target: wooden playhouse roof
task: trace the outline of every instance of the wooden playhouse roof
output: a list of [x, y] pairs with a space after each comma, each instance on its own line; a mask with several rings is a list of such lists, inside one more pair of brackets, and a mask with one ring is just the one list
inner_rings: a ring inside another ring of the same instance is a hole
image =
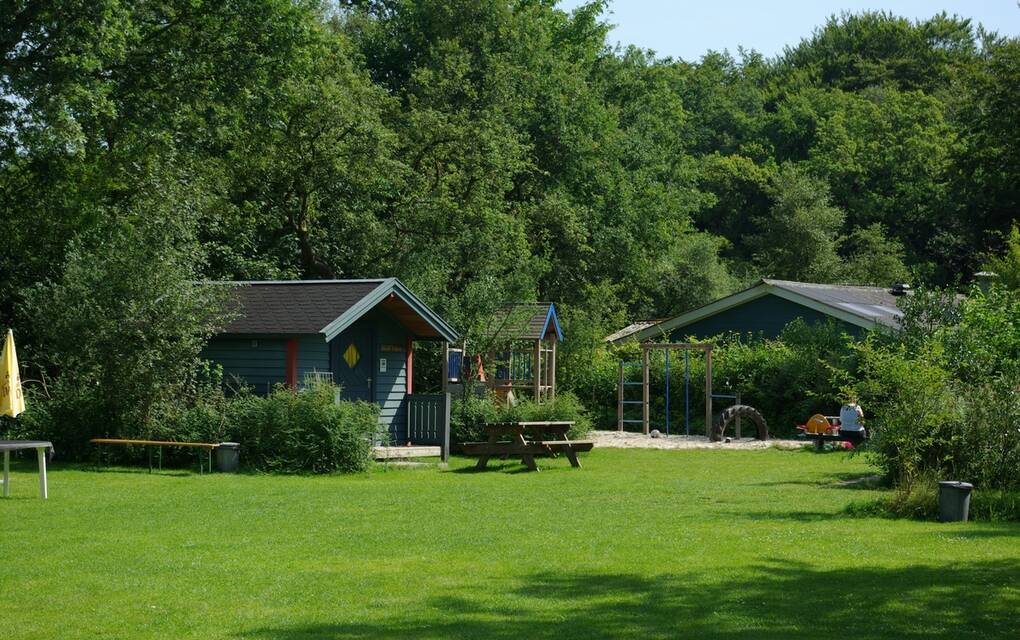
[[500, 340], [529, 340], [548, 339], [555, 336], [558, 341], [563, 341], [563, 334], [559, 324], [554, 304], [550, 302], [538, 302], [536, 303], [516, 303], [503, 306], [493, 314], [493, 318], [489, 326], [489, 334]]

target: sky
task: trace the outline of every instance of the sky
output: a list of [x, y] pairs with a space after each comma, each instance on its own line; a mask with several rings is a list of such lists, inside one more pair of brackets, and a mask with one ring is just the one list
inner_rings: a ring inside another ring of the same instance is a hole
[[[611, 0], [608, 22], [617, 25], [609, 37], [610, 42], [652, 49], [660, 56], [695, 61], [709, 50], [737, 52], [738, 46], [756, 50], [768, 57], [781, 54], [785, 45], [793, 45], [808, 36], [830, 16], [845, 11], [883, 10], [913, 19], [928, 18], [942, 11], [970, 18], [1003, 35], [1020, 36], [1020, 8], [1014, 0], [662, 0]], [[584, 4], [586, 0], [563, 0], [559, 7], [568, 10]]]

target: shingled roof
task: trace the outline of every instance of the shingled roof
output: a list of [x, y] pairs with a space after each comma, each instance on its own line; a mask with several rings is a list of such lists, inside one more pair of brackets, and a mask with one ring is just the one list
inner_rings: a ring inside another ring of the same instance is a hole
[[226, 327], [222, 333], [254, 335], [275, 334], [308, 334], [323, 333], [330, 340], [371, 309], [380, 306], [390, 312], [416, 335], [423, 338], [442, 338], [452, 342], [458, 339], [456, 332], [442, 319], [395, 278], [382, 279], [214, 282], [206, 284], [232, 287], [228, 302], [236, 316]]
[[529, 340], [546, 339], [553, 333], [559, 341], [563, 341], [563, 335], [558, 322], [558, 319], [553, 302], [539, 302], [537, 303], [517, 303], [504, 306], [495, 313], [490, 324], [490, 330], [499, 340]]
[[770, 279], [762, 279], [760, 283], [750, 288], [715, 301], [707, 305], [631, 332], [622, 331], [606, 338], [611, 342], [621, 342], [629, 338], [639, 341], [653, 340], [680, 328], [766, 295], [775, 295], [854, 325], [869, 329], [881, 328], [898, 329], [902, 314], [897, 304], [898, 299], [907, 293], [879, 287], [807, 283]]

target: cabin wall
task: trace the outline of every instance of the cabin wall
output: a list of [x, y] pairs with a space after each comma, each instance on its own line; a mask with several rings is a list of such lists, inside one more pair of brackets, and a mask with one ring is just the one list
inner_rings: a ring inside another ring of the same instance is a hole
[[684, 341], [691, 336], [702, 339], [721, 334], [734, 332], [746, 335], [760, 335], [766, 338], [776, 338], [791, 321], [800, 318], [808, 324], [823, 323], [833, 318], [850, 335], [860, 335], [862, 328], [777, 296], [769, 294], [731, 308], [693, 323], [673, 330], [669, 340], [676, 342]]
[[[225, 382], [232, 386], [240, 381], [252, 387], [256, 394], [267, 395], [275, 385], [286, 384], [288, 336], [250, 336], [223, 335], [213, 337], [200, 353], [202, 358], [223, 366]], [[306, 372], [330, 372], [328, 345], [320, 334], [296, 336], [298, 343], [297, 378], [298, 384], [303, 383]]]

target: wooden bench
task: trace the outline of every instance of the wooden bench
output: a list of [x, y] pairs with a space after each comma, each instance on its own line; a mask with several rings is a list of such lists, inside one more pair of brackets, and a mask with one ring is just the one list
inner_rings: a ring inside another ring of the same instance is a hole
[[[89, 443], [97, 445], [96, 467], [99, 467], [99, 457], [100, 445], [112, 445], [158, 447], [158, 469], [162, 470], [162, 447], [178, 447], [195, 449], [199, 450], [199, 466], [200, 474], [204, 472], [203, 463], [207, 461], [209, 472], [212, 467], [212, 451], [220, 445], [216, 443], [207, 443], [151, 440], [133, 439], [93, 438]], [[148, 457], [149, 473], [153, 472], [152, 457], [151, 449], [148, 449]], [[204, 449], [206, 456], [201, 455]]]
[[[480, 456], [475, 468], [481, 470], [486, 468], [489, 459], [494, 456], [519, 456], [529, 470], [539, 471], [534, 459], [534, 455], [543, 455], [564, 454], [575, 469], [581, 466], [575, 453], [590, 451], [594, 446], [594, 441], [570, 441], [566, 434], [575, 423], [556, 421], [535, 421], [531, 422], [501, 423], [484, 425], [490, 439], [484, 442], [470, 442], [462, 444], [462, 449], [466, 454]], [[551, 435], [554, 439], [542, 439], [542, 435]], [[530, 439], [526, 438], [525, 434], [529, 435]]]

